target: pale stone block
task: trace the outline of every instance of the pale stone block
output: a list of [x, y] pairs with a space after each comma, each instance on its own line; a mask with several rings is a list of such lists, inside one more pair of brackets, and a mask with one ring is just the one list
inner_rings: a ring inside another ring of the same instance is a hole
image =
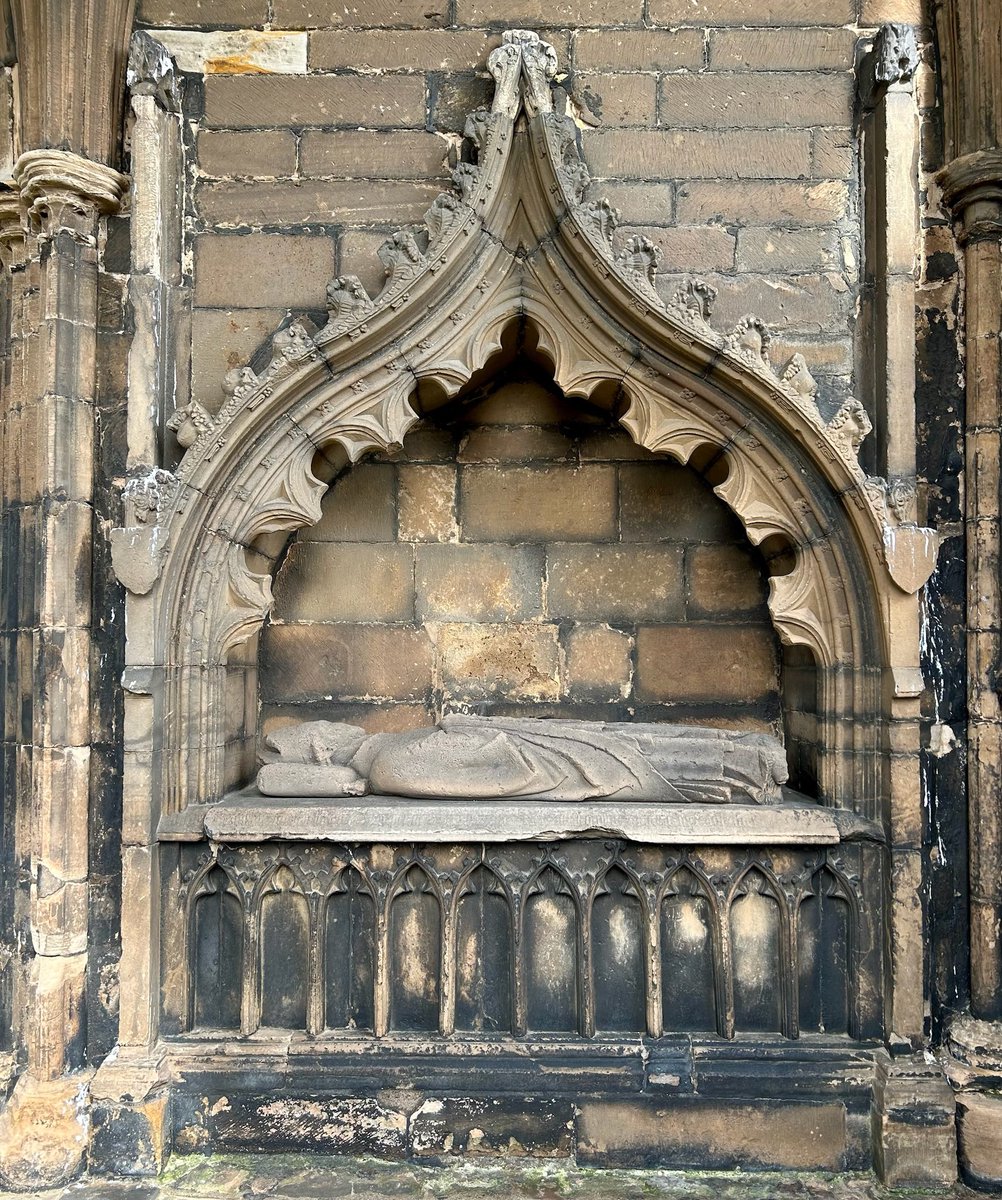
[[640, 699], [649, 701], [736, 702], [758, 700], [779, 690], [776, 639], [769, 631], [755, 627], [729, 626], [716, 622], [711, 625], [673, 625], [641, 627], [637, 633], [637, 694]]
[[286, 126], [332, 126], [383, 128], [423, 127], [426, 119], [426, 87], [424, 77], [402, 76], [301, 75], [294, 77], [255, 75], [217, 76], [208, 76], [205, 87], [205, 120], [209, 127], [244, 128]]
[[311, 70], [373, 70], [464, 71], [485, 62], [490, 49], [501, 42], [498, 37], [483, 30], [412, 30], [401, 32], [369, 27], [362, 35], [335, 29], [314, 31], [310, 34], [309, 61]]
[[324, 308], [326, 301], [326, 284], [335, 273], [335, 247], [332, 239], [322, 236], [273, 234], [225, 235], [205, 234], [195, 239], [195, 303], [200, 306], [229, 308], [278, 306], [299, 309]]
[[291, 176], [295, 170], [297, 150], [296, 138], [291, 130], [239, 131], [203, 130], [198, 133], [197, 146], [198, 164], [200, 171], [210, 176], [277, 177]]
[[488, 699], [542, 701], [559, 699], [561, 689], [558, 628], [554, 625], [514, 624], [443, 624], [430, 629], [435, 641], [439, 673], [443, 690], [447, 698], [454, 701], [474, 701]]
[[248, 29], [230, 30], [213, 29], [203, 31], [165, 28], [156, 31], [154, 35], [167, 48], [181, 71], [197, 74], [281, 74], [304, 75], [307, 70], [307, 34], [303, 32], [284, 32]]
[[890, 1187], [941, 1188], [950, 1186], [957, 1177], [957, 1142], [954, 1095], [939, 1063], [927, 1061], [922, 1054], [899, 1059], [878, 1058], [874, 1092], [874, 1125], [876, 1166], [882, 1183]]
[[373, 543], [293, 542], [275, 580], [275, 621], [303, 622], [328, 621], [349, 622], [410, 621], [414, 615], [413, 549], [404, 545]]
[[499, 622], [525, 619], [541, 612], [544, 556], [542, 547], [497, 545], [422, 545], [416, 551], [416, 613], [420, 621], [456, 621]]
[[331, 624], [308, 626], [276, 626], [269, 629], [262, 643], [262, 699], [290, 702], [327, 698], [352, 699], [423, 700], [431, 688], [433, 669], [432, 646], [426, 631], [400, 626]]
[[301, 530], [298, 536], [301, 541], [346, 542], [391, 542], [395, 539], [396, 503], [395, 468], [389, 464], [363, 462], [353, 467], [336, 479], [322, 499], [323, 515], [316, 525]]
[[430, 542], [450, 542], [458, 539], [458, 526], [456, 516], [456, 471], [454, 467], [433, 465], [421, 466], [401, 465], [398, 469], [399, 493], [398, 536], [403, 541]]
[[90, 794], [90, 745], [53, 748], [36, 745], [32, 757], [32, 772], [34, 779], [31, 802], [32, 819], [32, 858], [62, 880], [85, 880], [88, 869], [88, 841], [86, 835]]
[[757, 71], [752, 77], [742, 73], [671, 74], [663, 77], [660, 84], [662, 110], [672, 115], [673, 123], [688, 127], [718, 129], [738, 127], [781, 129], [798, 127], [835, 126], [848, 128], [851, 122], [853, 85], [850, 73], [838, 74]]
[[732, 613], [746, 613], [763, 607], [767, 596], [766, 580], [760, 563], [755, 560], [747, 548], [737, 545], [691, 547], [687, 557], [688, 613], [703, 617]]
[[627, 1167], [685, 1164], [691, 1160], [697, 1145], [700, 1163], [723, 1167], [810, 1169], [839, 1170], [846, 1152], [846, 1113], [842, 1103], [770, 1106], [760, 1104], [723, 1104], [703, 1101], [674, 1104], [647, 1100], [603, 1101], [597, 1105], [583, 1099], [578, 1126], [578, 1160]]
[[629, 634], [606, 625], [576, 625], [568, 632], [565, 643], [566, 682], [568, 695], [572, 699], [586, 698], [623, 699], [629, 695], [633, 670], [632, 663], [633, 639]]
[[748, 179], [793, 179], [809, 175], [811, 141], [809, 132], [794, 129], [772, 130], [750, 129], [739, 133], [735, 130], [714, 131], [682, 130], [669, 132], [649, 130], [590, 131], [583, 134], [584, 156], [593, 174], [600, 178], [637, 179], [667, 178], [680, 179], [723, 178]]
[[645, 29], [640, 30], [610, 29], [606, 30], [580, 30], [575, 33], [573, 44], [574, 65], [578, 69], [605, 69], [667, 71], [682, 69], [700, 69], [703, 64], [704, 43], [701, 31], [690, 29], [668, 31]]
[[684, 603], [682, 583], [682, 550], [675, 546], [614, 545], [604, 546], [549, 546], [547, 552], [547, 613], [554, 617], [568, 617], [586, 621], [665, 621], [682, 616]]
[[488, 426], [473, 429], [462, 438], [456, 460], [462, 463], [491, 462], [527, 462], [535, 460], [558, 461], [570, 459], [573, 454], [573, 444], [568, 436], [557, 429], [538, 425], [516, 426]]
[[770, 69], [803, 71], [820, 70], [840, 70], [849, 71], [853, 68], [856, 36], [851, 28], [777, 28], [767, 29], [713, 30], [710, 36], [710, 67], [715, 69], [762, 70]]
[[222, 227], [245, 227], [347, 223], [418, 223], [442, 188], [434, 183], [414, 180], [390, 180], [377, 183], [333, 180], [278, 180], [274, 181], [223, 181], [204, 184], [196, 188], [196, 205], [207, 222]]
[[957, 1097], [957, 1113], [960, 1162], [964, 1176], [975, 1187], [987, 1190], [998, 1190], [1002, 1182], [1002, 1095], [973, 1092], [961, 1092]]
[[646, 127], [655, 123], [657, 104], [657, 81], [654, 75], [611, 74], [581, 74], [575, 77], [574, 96], [590, 116], [603, 126], [637, 126]]
[[[404, 131], [388, 132], [375, 140], [370, 132], [344, 130], [332, 131], [306, 130], [302, 137], [300, 150], [302, 173], [311, 177], [388, 179], [409, 178], [424, 180], [445, 175], [449, 148], [445, 138], [426, 132]], [[345, 35], [357, 52], [360, 39], [356, 34]], [[368, 44], [368, 36], [361, 40], [363, 45]]]
[[840, 839], [832, 815], [816, 805], [784, 806], [669, 804], [597, 801], [559, 803], [527, 800], [432, 801], [367, 795], [361, 802], [305, 798], [291, 803], [242, 791], [205, 810], [204, 823], [207, 834], [218, 841], [266, 841], [278, 837], [294, 841], [401, 842], [457, 843], [568, 839], [603, 831], [604, 836], [657, 845], [834, 845]]
[[575, 470], [555, 466], [547, 468], [523, 467], [504, 469], [471, 466], [463, 469], [459, 490], [462, 537], [471, 540], [582, 540], [614, 536], [616, 524], [615, 470], [603, 466], [585, 466]]
[[19, 1079], [0, 1116], [0, 1181], [18, 1191], [61, 1187], [74, 1178], [82, 1168], [87, 1146], [89, 1124], [87, 1089], [90, 1073], [79, 1073], [66, 1078], [46, 1081], [25, 1072]]

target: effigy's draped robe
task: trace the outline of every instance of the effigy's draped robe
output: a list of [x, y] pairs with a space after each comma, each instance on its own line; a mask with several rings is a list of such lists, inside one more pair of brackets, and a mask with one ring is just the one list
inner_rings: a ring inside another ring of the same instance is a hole
[[400, 733], [367, 735], [357, 727], [329, 722], [312, 722], [273, 734], [267, 741], [280, 757], [260, 768], [258, 788], [269, 795], [357, 795], [365, 793], [435, 799], [473, 799], [529, 798], [568, 802], [605, 799], [678, 803], [777, 802], [788, 773], [782, 743], [768, 735], [683, 725], [447, 715], [437, 727]]

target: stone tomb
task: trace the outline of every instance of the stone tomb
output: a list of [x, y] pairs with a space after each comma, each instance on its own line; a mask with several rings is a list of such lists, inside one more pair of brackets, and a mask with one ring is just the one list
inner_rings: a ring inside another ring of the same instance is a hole
[[[120, 1053], [99, 1071], [97, 1119], [116, 1166], [131, 1135], [136, 1161], [158, 1160], [166, 1149], [287, 1147], [437, 1158], [481, 1145], [626, 1165], [856, 1167], [894, 1160], [895, 1138], [914, 1116], [952, 1138], [952, 1118], [925, 1063], [886, 1059], [884, 1040], [906, 1048], [922, 1037], [920, 862], [912, 834], [918, 802], [918, 591], [934, 565], [936, 542], [858, 461], [872, 422], [858, 399], [825, 404], [802, 356], [774, 370], [767, 326], [751, 314], [725, 332], [711, 325], [715, 289], [695, 278], [663, 297], [656, 248], [645, 237], [617, 238], [615, 208], [585, 195], [590, 179], [553, 80], [555, 54], [531, 31], [510, 31], [489, 57], [494, 104], [471, 114], [453, 188], [379, 249], [386, 285], [374, 300], [356, 277], [331, 279], [326, 317], [286, 323], [252, 364], [228, 373], [218, 413], [193, 398], [172, 415], [176, 469], [133, 470], [112, 548], [128, 597], [123, 974], [138, 983], [122, 1001]], [[251, 788], [266, 739], [303, 720], [347, 721], [374, 735], [428, 729], [451, 713], [582, 722], [671, 722], [780, 738], [792, 788], [767, 803], [635, 803], [599, 796], [578, 803], [390, 797], [263, 798]], [[168, 1094], [169, 1118], [158, 1142], [146, 1110]]]

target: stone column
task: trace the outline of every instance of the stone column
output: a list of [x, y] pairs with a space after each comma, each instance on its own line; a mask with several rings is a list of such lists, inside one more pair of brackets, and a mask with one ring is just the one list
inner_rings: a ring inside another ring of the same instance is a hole
[[967, 534], [968, 596], [968, 763], [971, 916], [971, 996], [974, 1015], [987, 1018], [1002, 1017], [1002, 875], [998, 869], [1002, 856], [1002, 596], [1000, 589], [1000, 454], [1002, 450], [1000, 348], [1002, 324], [1002, 132], [1002, 10], [995, 0], [939, 0], [936, 12], [945, 96], [946, 165], [940, 176], [944, 200], [953, 212], [965, 261]]
[[85, 987], [88, 931], [88, 831], [90, 747], [91, 555], [93, 533], [94, 409], [96, 374], [98, 235], [101, 215], [117, 210], [128, 180], [115, 170], [67, 151], [39, 149], [22, 153], [13, 170], [27, 224], [27, 268], [34, 297], [20, 383], [18, 488], [22, 546], [34, 548], [34, 560], [22, 563], [24, 598], [30, 609], [32, 687], [22, 678], [20, 685], [34, 694], [30, 736], [26, 749], [28, 794], [18, 799], [28, 809], [29, 921], [33, 954], [22, 1021], [25, 1069], [0, 1120], [0, 1173], [13, 1185], [51, 1184], [71, 1176], [79, 1167], [87, 1140]]
[[945, 203], [952, 211], [964, 261], [966, 427], [965, 431], [967, 572], [968, 806], [969, 837], [971, 1017], [955, 1018], [949, 1033], [948, 1074], [956, 1089], [960, 1164], [967, 1181], [996, 1190], [1002, 1183], [999, 1131], [1002, 1126], [1002, 1101], [997, 1092], [998, 1068], [1002, 1058], [1002, 762], [1002, 622], [1000, 456], [1002, 452], [1002, 53], [1002, 9], [995, 0], [937, 0], [936, 13], [945, 101], [946, 164], [939, 177]]

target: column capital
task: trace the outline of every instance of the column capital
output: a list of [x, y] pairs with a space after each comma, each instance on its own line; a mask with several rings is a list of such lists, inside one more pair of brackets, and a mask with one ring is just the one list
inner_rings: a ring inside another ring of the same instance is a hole
[[117, 212], [129, 183], [128, 177], [109, 167], [68, 151], [45, 149], [35, 149], [23, 153], [16, 162], [13, 173], [30, 226], [42, 240], [47, 239], [62, 231], [67, 231], [83, 240], [93, 241], [95, 221], [100, 214]]
[[938, 180], [943, 190], [943, 198], [961, 224], [961, 242], [986, 238], [1002, 238], [1002, 149], [986, 149], [967, 154], [954, 159], [938, 173]]

